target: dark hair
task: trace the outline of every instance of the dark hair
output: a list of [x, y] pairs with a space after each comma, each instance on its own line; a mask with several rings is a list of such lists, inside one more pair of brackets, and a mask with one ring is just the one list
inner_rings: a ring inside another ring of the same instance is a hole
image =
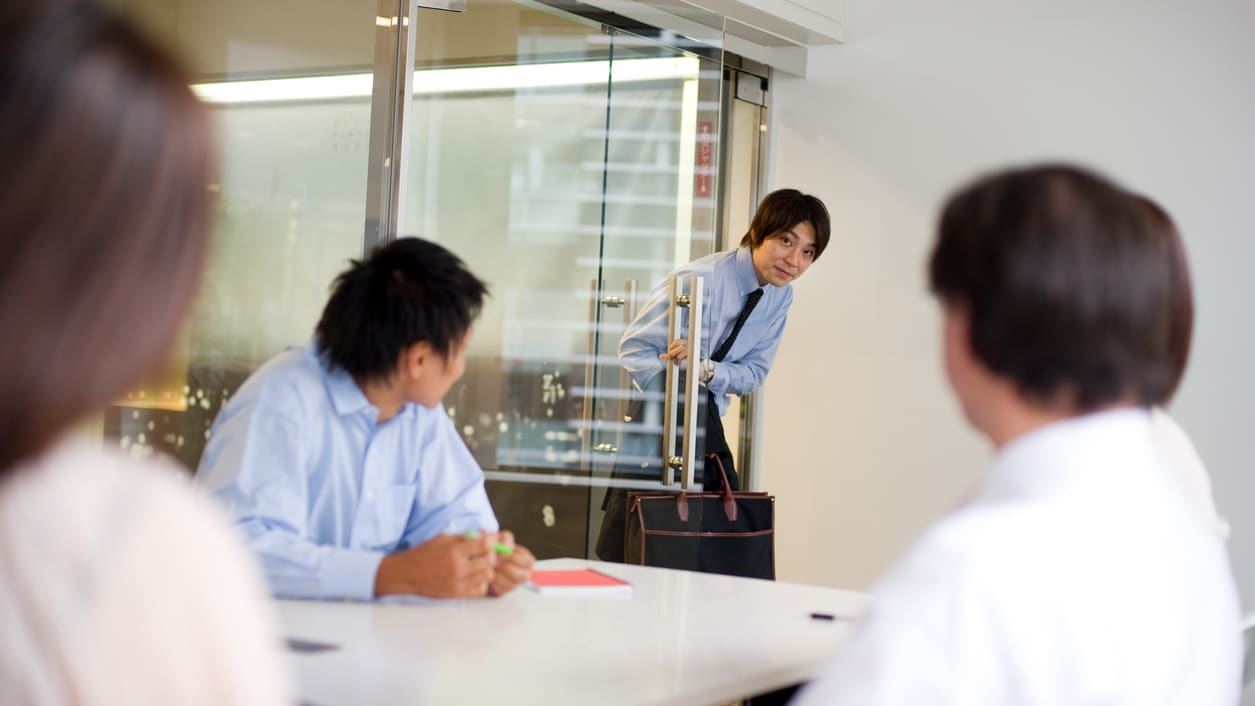
[[1175, 393], [1183, 377], [1190, 355], [1194, 317], [1194, 307], [1191, 277], [1183, 241], [1173, 219], [1159, 204], [1145, 195], [1131, 194], [1132, 205], [1145, 220], [1144, 228], [1154, 238], [1167, 269], [1170, 288], [1170, 322], [1167, 341], [1167, 346], [1173, 362], [1173, 374], [1171, 382], [1161, 399], [1152, 400], [1155, 404], [1166, 405]]
[[795, 189], [780, 189], [769, 194], [762, 200], [751, 222], [749, 229], [740, 242], [740, 246], [756, 249], [765, 241], [803, 222], [809, 222], [816, 232], [815, 261], [820, 257], [828, 244], [830, 236], [830, 220], [828, 211], [823, 203], [817, 197], [803, 193]]
[[1176, 364], [1167, 342], [1171, 330], [1173, 287], [1158, 241], [1124, 190], [1094, 173], [1064, 164], [1004, 171], [978, 180], [952, 197], [944, 208], [930, 265], [931, 290], [948, 305], [961, 306], [968, 314], [972, 352], [991, 370], [1011, 379], [1026, 398], [1050, 404], [1060, 402], [1080, 413], [1114, 403], [1131, 402], [1147, 405], [1162, 400], [1174, 384]]
[[212, 209], [209, 189], [214, 153], [207, 111], [191, 92], [182, 73], [167, 56], [113, 12], [80, 1], [8, 2], [0, 9], [0, 245], [0, 346], [0, 470], [42, 451], [70, 425], [114, 399], [162, 364], [200, 282]]
[[325, 361], [363, 380], [389, 379], [396, 370], [402, 350], [415, 343], [427, 342], [446, 360], [460, 342], [477, 315], [488, 292], [486, 285], [471, 273], [457, 256], [438, 244], [414, 237], [403, 237], [378, 247], [365, 259], [352, 261], [350, 268], [338, 276], [316, 329], [318, 345]]

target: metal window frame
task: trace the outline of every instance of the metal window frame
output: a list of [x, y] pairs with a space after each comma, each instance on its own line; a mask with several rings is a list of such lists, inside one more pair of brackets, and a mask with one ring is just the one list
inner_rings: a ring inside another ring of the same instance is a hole
[[372, 90], [363, 253], [395, 238], [403, 217], [404, 197], [408, 174], [408, 149], [409, 131], [406, 125], [406, 115], [413, 96], [413, 68], [418, 20], [418, 0], [377, 0], [377, 28], [374, 62], [374, 77]]

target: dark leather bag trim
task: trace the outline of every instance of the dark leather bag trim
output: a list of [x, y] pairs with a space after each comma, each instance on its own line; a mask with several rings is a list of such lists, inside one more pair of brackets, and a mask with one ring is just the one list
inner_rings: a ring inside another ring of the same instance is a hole
[[702, 532], [698, 531], [694, 532], [658, 530], [643, 530], [643, 533], [648, 535], [681, 536], [718, 538], [722, 537], [738, 538], [773, 535], [774, 529], [749, 532]]

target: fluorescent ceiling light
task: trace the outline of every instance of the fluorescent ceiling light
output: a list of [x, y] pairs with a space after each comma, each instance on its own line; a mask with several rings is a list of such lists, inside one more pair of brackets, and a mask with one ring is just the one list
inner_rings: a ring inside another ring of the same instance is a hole
[[354, 74], [193, 84], [192, 89], [204, 102], [220, 104], [271, 102], [311, 101], [341, 98], [370, 98], [374, 80], [370, 73]]
[[[413, 77], [413, 95], [449, 94], [604, 84], [613, 76], [614, 83], [672, 79], [679, 80], [698, 79], [701, 63], [694, 57], [665, 57], [613, 61], [590, 61], [416, 70]], [[192, 90], [205, 102], [220, 104], [288, 102], [371, 97], [374, 76], [370, 73], [233, 81], [192, 84]]]

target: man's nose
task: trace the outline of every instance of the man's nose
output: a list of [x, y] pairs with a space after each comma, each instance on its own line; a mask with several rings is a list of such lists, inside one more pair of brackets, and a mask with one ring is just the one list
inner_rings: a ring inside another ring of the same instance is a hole
[[784, 258], [786, 262], [795, 267], [800, 266], [800, 251], [797, 247], [790, 250]]

